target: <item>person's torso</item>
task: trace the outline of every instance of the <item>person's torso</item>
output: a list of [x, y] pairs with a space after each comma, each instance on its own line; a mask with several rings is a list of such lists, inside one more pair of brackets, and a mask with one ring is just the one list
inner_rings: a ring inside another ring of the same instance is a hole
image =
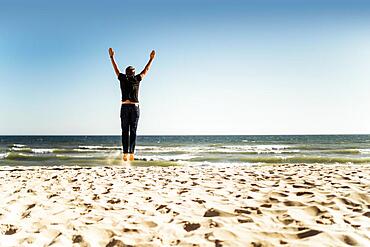
[[131, 76], [127, 76], [124, 74], [123, 74], [119, 76], [122, 99], [122, 101], [130, 100], [132, 102], [139, 102], [138, 98], [140, 81], [140, 75]]

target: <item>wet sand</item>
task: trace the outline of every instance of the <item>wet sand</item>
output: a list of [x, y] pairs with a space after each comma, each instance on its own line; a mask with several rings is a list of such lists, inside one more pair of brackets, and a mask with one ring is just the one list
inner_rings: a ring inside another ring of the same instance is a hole
[[370, 165], [303, 165], [223, 167], [133, 167], [125, 166], [101, 167], [0, 167], [0, 246], [199, 246], [370, 246]]

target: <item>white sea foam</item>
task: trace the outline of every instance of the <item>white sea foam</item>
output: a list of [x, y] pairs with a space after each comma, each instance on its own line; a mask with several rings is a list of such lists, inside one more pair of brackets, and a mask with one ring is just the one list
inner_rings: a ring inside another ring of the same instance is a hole
[[140, 148], [136, 148], [139, 150], [145, 152], [163, 153], [177, 152], [180, 151], [186, 152], [187, 150], [183, 148], [175, 147], [158, 147], [154, 148], [145, 148], [147, 149]]
[[17, 153], [18, 156], [31, 157], [35, 155], [24, 153]]
[[56, 157], [67, 158], [93, 158], [96, 156], [86, 155], [61, 155], [57, 154]]
[[240, 163], [232, 162], [234, 163], [228, 162], [219, 162], [201, 161], [192, 161], [180, 160], [175, 162], [178, 164], [184, 166], [192, 166], [196, 167], [203, 166], [230, 166], [249, 165], [249, 166], [253, 164]]
[[26, 151], [30, 150], [30, 148], [24, 147], [20, 147], [14, 146], [10, 148], [10, 150], [15, 151]]
[[21, 144], [13, 144], [13, 147], [25, 147], [27, 145]]
[[136, 148], [134, 149], [139, 150], [155, 150], [163, 147], [157, 146], [136, 146]]
[[203, 149], [200, 147], [170, 147], [152, 146], [139, 146], [135, 148], [141, 152], [156, 153], [162, 153], [181, 152], [192, 153], [201, 151]]
[[290, 146], [282, 145], [253, 145], [255, 146], [249, 145], [225, 145], [220, 147], [204, 146], [191, 146], [169, 147], [147, 146], [136, 147], [137, 149], [144, 153], [160, 153], [183, 152], [191, 154], [208, 153], [218, 153], [216, 152], [225, 153], [236, 153], [245, 152], [266, 153], [274, 153], [278, 154], [283, 153], [297, 153], [301, 151], [297, 150], [292, 149], [288, 150], [286, 149]]
[[31, 152], [37, 154], [42, 154], [51, 153], [56, 149], [44, 148], [32, 148], [32, 149], [28, 147], [11, 147], [10, 149], [11, 151], [22, 152], [22, 151], [25, 152]]
[[118, 146], [110, 146], [94, 145], [84, 145], [82, 146], [78, 146], [80, 150], [81, 149], [88, 149], [97, 150], [108, 149], [112, 149], [117, 150], [115, 149], [120, 149], [120, 147]]
[[137, 158], [141, 159], [152, 160], [161, 160], [165, 161], [178, 160], [188, 160], [193, 158], [200, 157], [198, 156], [188, 154], [170, 155], [145, 155], [139, 154], [138, 153]]
[[359, 153], [366, 154], [370, 154], [370, 149], [357, 149], [361, 152]]
[[55, 149], [39, 148], [33, 148], [32, 151], [33, 153], [38, 154], [52, 153]]
[[77, 146], [81, 149], [96, 149], [103, 148], [103, 146], [98, 145], [100, 146], [94, 145], [96, 146]]
[[[79, 148], [77, 149], [73, 149], [74, 152], [82, 152], [80, 153], [87, 152], [94, 152], [98, 151], [95, 149], [83, 149]], [[105, 151], [103, 150], [98, 150], [101, 151]], [[68, 151], [67, 149], [66, 152]]]
[[177, 163], [181, 165], [194, 166], [198, 167], [201, 166], [214, 166], [221, 167], [240, 166], [253, 166], [257, 164], [255, 164], [243, 162], [219, 162], [201, 161], [194, 162], [184, 161], [178, 161]]
[[[246, 152], [267, 153], [282, 153], [287, 152], [286, 149], [290, 146], [282, 145], [235, 145], [224, 145], [219, 148], [215, 148], [208, 151], [215, 152], [224, 152], [231, 153]], [[289, 152], [299, 152], [299, 150], [289, 150]]]
[[8, 155], [10, 153], [0, 153], [0, 159], [5, 159]]

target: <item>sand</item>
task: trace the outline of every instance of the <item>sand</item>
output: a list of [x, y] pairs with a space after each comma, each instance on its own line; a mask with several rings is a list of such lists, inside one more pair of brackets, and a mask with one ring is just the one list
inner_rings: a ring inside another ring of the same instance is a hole
[[219, 167], [202, 166], [198, 167], [135, 167], [125, 166], [101, 167], [0, 167], [0, 246], [281, 246], [370, 246], [370, 165], [299, 165]]

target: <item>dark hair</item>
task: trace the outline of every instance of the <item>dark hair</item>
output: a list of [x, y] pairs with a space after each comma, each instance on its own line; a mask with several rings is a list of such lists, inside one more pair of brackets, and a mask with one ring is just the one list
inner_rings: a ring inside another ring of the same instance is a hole
[[135, 75], [135, 68], [132, 66], [128, 66], [126, 69], [126, 75], [130, 75], [128, 76], [132, 75]]

